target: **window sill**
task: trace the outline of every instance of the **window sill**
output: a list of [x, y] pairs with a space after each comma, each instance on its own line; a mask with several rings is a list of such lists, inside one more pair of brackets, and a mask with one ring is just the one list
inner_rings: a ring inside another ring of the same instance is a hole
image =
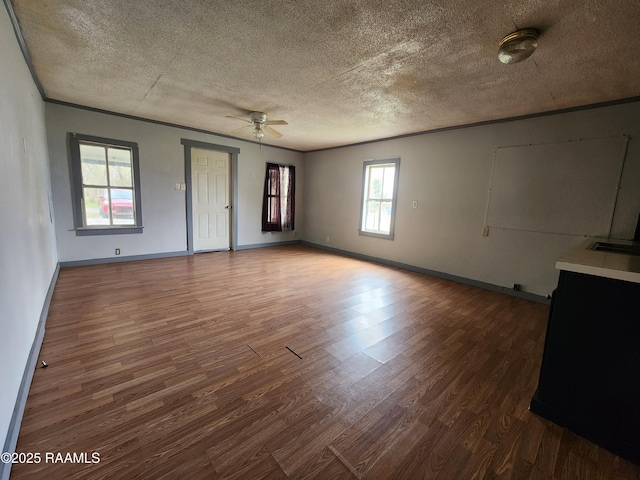
[[359, 230], [359, 235], [364, 236], [389, 240], [394, 240], [394, 235], [393, 233], [387, 234], [370, 232], [366, 231]]
[[96, 228], [98, 227], [90, 228], [76, 228], [76, 236], [84, 236], [107, 235], [130, 234], [138, 234], [143, 233], [143, 226], [132, 226], [130, 227], [118, 227]]

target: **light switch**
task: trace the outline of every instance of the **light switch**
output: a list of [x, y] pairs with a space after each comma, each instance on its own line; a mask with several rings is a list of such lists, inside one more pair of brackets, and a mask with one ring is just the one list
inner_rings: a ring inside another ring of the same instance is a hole
[[180, 186], [180, 190], [185, 191], [186, 191], [186, 183], [181, 183]]
[[181, 184], [178, 182], [177, 181], [174, 185], [174, 189], [176, 190], [180, 190]]

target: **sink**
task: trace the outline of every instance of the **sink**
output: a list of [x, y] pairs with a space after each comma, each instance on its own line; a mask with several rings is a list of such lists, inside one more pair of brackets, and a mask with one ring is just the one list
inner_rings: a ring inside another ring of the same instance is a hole
[[627, 245], [610, 243], [602, 242], [596, 242], [591, 246], [591, 250], [598, 251], [617, 253], [640, 256], [640, 245]]

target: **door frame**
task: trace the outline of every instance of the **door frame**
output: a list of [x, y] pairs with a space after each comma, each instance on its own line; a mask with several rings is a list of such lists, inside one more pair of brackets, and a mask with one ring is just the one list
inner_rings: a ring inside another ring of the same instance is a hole
[[231, 158], [230, 166], [231, 172], [231, 193], [230, 197], [231, 209], [230, 219], [231, 223], [230, 233], [231, 237], [231, 241], [230, 250], [237, 250], [237, 210], [236, 208], [238, 196], [238, 156], [240, 152], [239, 148], [186, 139], [182, 138], [181, 143], [184, 147], [185, 168], [186, 198], [187, 236], [187, 251], [188, 255], [194, 255], [193, 238], [193, 219], [192, 190], [191, 149], [196, 148], [219, 151], [230, 154]]

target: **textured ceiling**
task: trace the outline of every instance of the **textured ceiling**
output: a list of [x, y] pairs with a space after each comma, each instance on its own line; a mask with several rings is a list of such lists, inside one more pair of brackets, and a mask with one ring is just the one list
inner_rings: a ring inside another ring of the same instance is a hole
[[[305, 151], [430, 130], [640, 96], [640, 0], [455, 0], [421, 1], [382, 0], [354, 1], [328, 0], [288, 1], [106, 0], [11, 0], [36, 71], [47, 98], [230, 135], [243, 122], [225, 117], [259, 110], [290, 124], [276, 127], [284, 136], [278, 139], [266, 135], [264, 143]], [[497, 46], [502, 37], [518, 28], [534, 27], [541, 31], [537, 51], [525, 62], [505, 66], [497, 60]], [[249, 129], [244, 138], [252, 139]]]

